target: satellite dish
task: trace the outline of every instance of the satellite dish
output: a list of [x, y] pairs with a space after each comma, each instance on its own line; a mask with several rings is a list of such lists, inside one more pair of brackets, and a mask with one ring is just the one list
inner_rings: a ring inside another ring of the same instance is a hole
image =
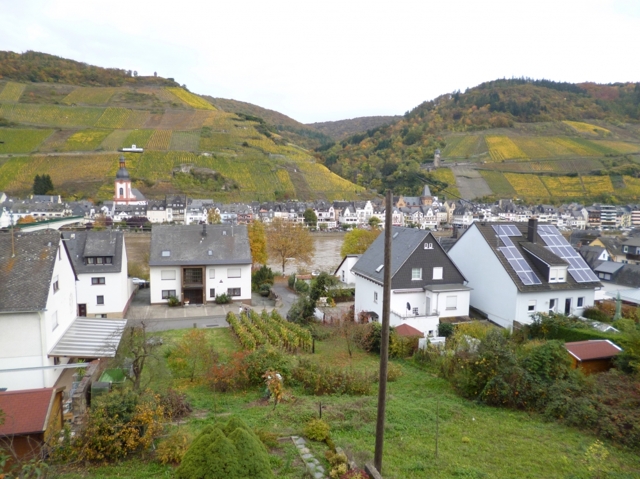
[[407, 303], [406, 307], [407, 305], [407, 310], [411, 310], [411, 307], [409, 302], [407, 302]]

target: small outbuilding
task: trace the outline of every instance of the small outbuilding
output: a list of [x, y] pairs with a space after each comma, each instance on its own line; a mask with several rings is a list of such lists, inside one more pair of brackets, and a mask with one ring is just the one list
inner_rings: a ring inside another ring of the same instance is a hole
[[[4, 449], [15, 459], [28, 459], [40, 455], [45, 444], [55, 440], [63, 425], [62, 397], [64, 388], [42, 388], [38, 389], [0, 392], [0, 408], [4, 413], [4, 423], [0, 425], [0, 450]], [[0, 469], [0, 478], [2, 475], [2, 469]]]
[[603, 340], [591, 340], [565, 343], [565, 346], [572, 359], [574, 369], [580, 369], [586, 374], [590, 374], [607, 371], [613, 366], [613, 359], [622, 352], [622, 349], [611, 341], [602, 339]]

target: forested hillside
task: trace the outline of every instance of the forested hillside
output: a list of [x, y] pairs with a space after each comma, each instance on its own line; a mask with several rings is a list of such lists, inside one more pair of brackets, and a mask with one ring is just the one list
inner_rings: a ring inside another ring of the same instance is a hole
[[[495, 196], [542, 200], [584, 199], [613, 196], [613, 192], [626, 198], [637, 198], [639, 192], [634, 180], [640, 171], [637, 154], [640, 150], [640, 84], [578, 85], [541, 80], [513, 79], [485, 83], [464, 92], [454, 92], [423, 103], [407, 113], [396, 123], [371, 129], [364, 133], [354, 135], [334, 144], [316, 148], [317, 157], [336, 173], [361, 185], [382, 191], [389, 187], [398, 193], [417, 194], [422, 186], [419, 177], [432, 162], [437, 148], [441, 151], [444, 166], [453, 169], [438, 170], [434, 177], [461, 188], [468, 174], [487, 184]], [[590, 179], [582, 180], [593, 175], [610, 176], [609, 186], [591, 187]], [[528, 187], [541, 181], [539, 189]], [[556, 187], [567, 183], [571, 188]], [[540, 180], [534, 176], [548, 177]]]
[[355, 134], [361, 133], [374, 128], [393, 123], [401, 119], [403, 116], [372, 116], [368, 117], [360, 117], [351, 119], [334, 121], [312, 123], [306, 125], [312, 128], [323, 133], [334, 140], [341, 140]]

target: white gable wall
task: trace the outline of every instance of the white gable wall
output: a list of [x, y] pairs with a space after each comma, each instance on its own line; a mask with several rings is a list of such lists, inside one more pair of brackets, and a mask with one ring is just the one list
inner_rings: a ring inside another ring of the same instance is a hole
[[[581, 290], [553, 291], [529, 293], [519, 293], [517, 298], [515, 319], [522, 324], [530, 324], [532, 321], [532, 315], [536, 313], [548, 313], [550, 309], [550, 299], [556, 299], [555, 312], [565, 314], [565, 303], [567, 298], [571, 299], [571, 307], [570, 314], [578, 316], [582, 315], [583, 309], [594, 305], [595, 289], [583, 289]], [[531, 305], [535, 308], [534, 313], [528, 310], [531, 301], [536, 303]], [[578, 307], [578, 298], [584, 298], [582, 307]]]
[[[382, 317], [382, 299], [383, 289], [381, 285], [380, 285], [355, 274], [355, 292], [356, 290], [354, 307], [356, 319], [361, 311], [372, 311], [378, 314], [381, 321]], [[377, 293], [377, 301], [373, 299], [376, 297], [373, 293]]]
[[470, 305], [487, 314], [490, 320], [506, 328], [511, 328], [513, 320], [516, 316], [518, 290], [498, 259], [481, 234], [473, 224], [448, 252], [449, 256], [456, 264], [468, 281], [468, 286], [473, 288], [470, 295]]

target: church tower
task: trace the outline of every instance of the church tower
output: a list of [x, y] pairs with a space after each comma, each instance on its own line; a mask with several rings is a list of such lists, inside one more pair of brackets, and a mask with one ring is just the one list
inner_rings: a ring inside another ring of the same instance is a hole
[[115, 184], [114, 204], [129, 204], [133, 202], [137, 202], [138, 198], [132, 192], [130, 175], [126, 168], [124, 155], [119, 158], [119, 168], [116, 175]]

